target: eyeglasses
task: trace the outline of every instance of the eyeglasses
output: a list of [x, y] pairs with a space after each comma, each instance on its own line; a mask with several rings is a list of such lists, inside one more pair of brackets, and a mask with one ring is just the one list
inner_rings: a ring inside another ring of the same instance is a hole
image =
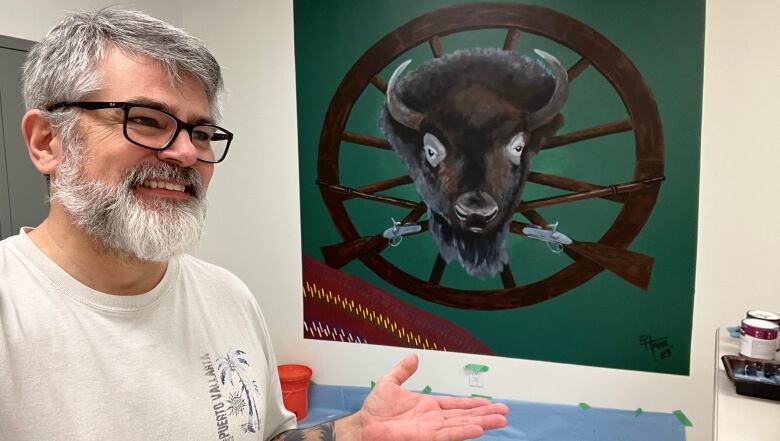
[[51, 105], [46, 109], [50, 112], [68, 107], [76, 107], [89, 110], [105, 109], [109, 108], [122, 109], [124, 113], [123, 126], [124, 137], [132, 143], [145, 148], [160, 151], [164, 150], [170, 147], [182, 129], [186, 130], [192, 143], [196, 148], [198, 161], [210, 163], [219, 163], [226, 157], [229, 146], [233, 138], [232, 133], [216, 125], [203, 123], [199, 124], [190, 124], [182, 121], [170, 113], [146, 105], [126, 102], [68, 102]]

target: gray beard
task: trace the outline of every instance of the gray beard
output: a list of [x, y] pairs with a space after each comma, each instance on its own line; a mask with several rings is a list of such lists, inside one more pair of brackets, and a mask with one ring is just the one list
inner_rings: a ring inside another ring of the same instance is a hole
[[[207, 206], [202, 180], [199, 173], [191, 168], [185, 169], [166, 163], [141, 165], [128, 170], [117, 186], [83, 177], [80, 154], [72, 151], [57, 168], [57, 172], [51, 183], [51, 200], [60, 204], [69, 215], [75, 224], [81, 227], [108, 252], [115, 255], [130, 257], [144, 261], [164, 262], [191, 249], [199, 241], [205, 222]], [[152, 207], [147, 206], [133, 195], [133, 188], [150, 178], [183, 182], [193, 194], [185, 200], [157, 199]]]

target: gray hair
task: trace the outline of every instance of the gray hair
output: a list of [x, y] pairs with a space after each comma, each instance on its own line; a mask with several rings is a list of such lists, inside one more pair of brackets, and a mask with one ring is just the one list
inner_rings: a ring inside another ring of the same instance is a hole
[[[78, 101], [101, 86], [101, 78], [95, 68], [108, 49], [115, 48], [129, 53], [147, 56], [159, 62], [167, 72], [173, 85], [180, 86], [184, 76], [191, 76], [201, 84], [207, 96], [212, 114], [215, 118], [219, 113], [223, 82], [219, 64], [201, 41], [182, 30], [160, 20], [140, 12], [113, 8], [106, 8], [95, 12], [79, 12], [68, 15], [47, 34], [30, 52], [24, 65], [23, 80], [23, 94], [27, 109], [44, 109], [56, 103]], [[73, 140], [77, 110], [73, 109], [63, 112], [46, 112], [46, 116], [65, 139]]]

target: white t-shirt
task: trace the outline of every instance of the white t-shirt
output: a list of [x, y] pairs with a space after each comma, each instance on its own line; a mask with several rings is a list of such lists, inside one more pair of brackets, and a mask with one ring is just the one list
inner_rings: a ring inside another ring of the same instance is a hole
[[276, 363], [264, 319], [250, 291], [239, 279], [227, 271], [187, 255], [170, 260], [164, 279], [152, 290], [142, 295], [123, 296], [103, 294], [80, 283], [46, 257], [23, 232], [0, 242], [0, 440], [150, 440], [265, 440], [296, 426], [294, 415], [283, 408]]

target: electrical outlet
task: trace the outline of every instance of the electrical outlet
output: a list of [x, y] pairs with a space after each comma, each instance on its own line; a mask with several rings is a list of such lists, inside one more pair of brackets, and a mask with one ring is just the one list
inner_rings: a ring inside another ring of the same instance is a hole
[[468, 373], [469, 385], [471, 387], [475, 387], [484, 388], [484, 377], [482, 372], [471, 371]]

